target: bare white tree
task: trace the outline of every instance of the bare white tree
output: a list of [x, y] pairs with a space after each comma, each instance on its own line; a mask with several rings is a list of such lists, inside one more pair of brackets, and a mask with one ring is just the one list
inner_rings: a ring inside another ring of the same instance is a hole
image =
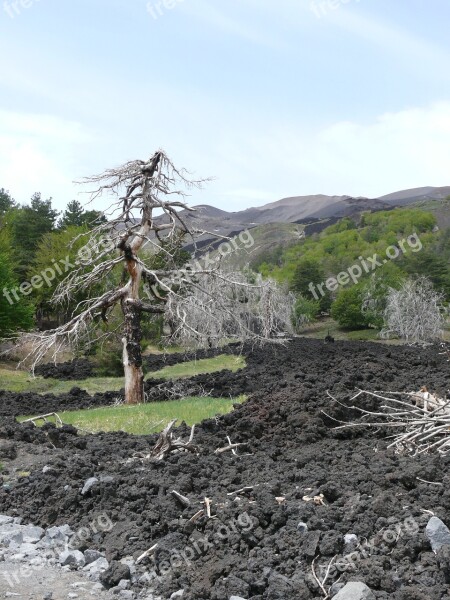
[[[86, 247], [96, 251], [80, 257], [79, 266], [72, 271], [58, 287], [53, 298], [54, 302], [66, 302], [76, 291], [94, 289], [100, 281], [105, 281], [119, 265], [123, 268], [122, 280], [114, 287], [81, 303], [70, 320], [57, 329], [42, 333], [33, 333], [22, 338], [23, 345], [31, 348], [26, 360], [30, 359], [33, 367], [51, 353], [55, 359], [61, 348], [77, 345], [84, 346], [108, 333], [99, 333], [95, 326], [99, 320], [108, 321], [108, 315], [115, 306], [120, 306], [123, 319], [123, 361], [125, 377], [125, 399], [128, 404], [142, 403], [144, 399], [141, 341], [142, 334], [141, 321], [143, 314], [167, 315], [175, 330], [175, 337], [179, 339], [205, 338], [206, 328], [210, 328], [209, 340], [214, 344], [223, 337], [223, 325], [229, 322], [230, 332], [250, 333], [251, 329], [241, 318], [240, 309], [233, 310], [230, 299], [240, 308], [244, 297], [258, 295], [262, 313], [260, 339], [269, 338], [274, 328], [276, 312], [279, 308], [276, 292], [270, 284], [261, 283], [253, 285], [220, 272], [220, 260], [211, 268], [203, 269], [197, 260], [196, 267], [188, 266], [180, 268], [180, 245], [187, 239], [196, 252], [196, 239], [205, 233], [189, 227], [184, 219], [185, 211], [190, 210], [185, 201], [186, 192], [193, 186], [201, 186], [203, 180], [192, 180], [184, 169], [177, 169], [165, 153], [159, 149], [148, 161], [136, 160], [84, 180], [95, 187], [91, 195], [92, 200], [104, 194], [112, 197], [111, 203], [105, 214], [107, 221], [96, 226], [89, 232]], [[203, 308], [203, 315], [210, 315], [206, 321], [198, 316], [199, 305]], [[147, 293], [147, 300], [141, 299], [144, 286]], [[198, 300], [190, 300], [192, 289]]]
[[384, 317], [385, 322], [384, 327], [380, 335], [384, 337], [395, 335], [410, 343], [415, 342], [419, 343], [435, 341], [442, 338], [445, 321], [442, 305], [443, 296], [434, 289], [432, 283], [425, 277], [406, 280], [398, 290], [390, 289], [387, 296], [387, 302]]
[[247, 341], [263, 341], [276, 338], [285, 333], [292, 333], [292, 321], [295, 296], [278, 285], [272, 280], [263, 280], [260, 275], [253, 275], [253, 282], [245, 272], [222, 272], [218, 271], [213, 278], [207, 273], [196, 277], [196, 281], [191, 283], [187, 291], [169, 295], [166, 307], [166, 318], [171, 327], [170, 340], [185, 346], [206, 346], [213, 347], [230, 340]]

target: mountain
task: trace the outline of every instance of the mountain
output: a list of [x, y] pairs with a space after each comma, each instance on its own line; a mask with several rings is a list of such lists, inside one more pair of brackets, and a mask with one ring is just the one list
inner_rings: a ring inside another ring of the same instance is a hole
[[305, 225], [328, 219], [336, 219], [348, 216], [356, 216], [364, 211], [387, 210], [397, 207], [418, 204], [433, 201], [439, 203], [450, 195], [450, 187], [424, 187], [400, 191], [378, 198], [371, 199], [363, 197], [315, 195], [288, 197], [259, 207], [254, 207], [236, 212], [229, 212], [207, 205], [194, 206], [195, 212], [182, 211], [183, 217], [190, 226], [199, 230], [207, 231], [211, 234], [203, 236], [205, 241], [212, 239], [212, 233], [227, 236], [235, 234], [245, 229], [251, 229], [258, 226], [279, 223], [291, 223]]
[[449, 196], [450, 196], [450, 187], [424, 187], [420, 188], [417, 188], [405, 190], [389, 194], [378, 199], [382, 201], [395, 206], [404, 206], [430, 200], [443, 200]]

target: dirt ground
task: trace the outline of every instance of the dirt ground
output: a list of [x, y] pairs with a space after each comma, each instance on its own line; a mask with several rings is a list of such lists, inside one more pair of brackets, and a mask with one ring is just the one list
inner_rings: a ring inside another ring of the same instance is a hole
[[[140, 555], [155, 544], [157, 549], [140, 563], [144, 577], [164, 598], [184, 588], [183, 600], [223, 600], [234, 594], [250, 600], [318, 600], [324, 596], [313, 575], [313, 568], [322, 579], [331, 560], [340, 567], [331, 567], [326, 587], [337, 581], [363, 581], [373, 590], [377, 600], [441, 600], [449, 597], [449, 570], [445, 561], [434, 555], [423, 531], [432, 513], [450, 525], [450, 457], [430, 455], [406, 456], [389, 449], [385, 431], [362, 428], [335, 431], [336, 423], [322, 412], [340, 419], [356, 419], [355, 411], [345, 410], [327, 397], [327, 390], [345, 402], [358, 387], [370, 390], [412, 391], [424, 385], [445, 396], [449, 387], [450, 365], [437, 347], [414, 348], [357, 342], [327, 344], [318, 340], [296, 339], [282, 347], [247, 350], [247, 368], [237, 373], [224, 372], [192, 378], [220, 395], [252, 393], [250, 399], [230, 414], [203, 422], [194, 432], [199, 454], [176, 454], [161, 462], [145, 459], [158, 436], [136, 437], [122, 433], [78, 436], [72, 428], [35, 430], [32, 425], [17, 425], [12, 416], [30, 412], [34, 399], [20, 394], [4, 394], [1, 400], [0, 449], [4, 483], [0, 491], [0, 513], [19, 516], [42, 527], [69, 523], [73, 529], [87, 528], [104, 512], [114, 525], [109, 532], [94, 533], [88, 545], [106, 552], [108, 560]], [[51, 406], [66, 409], [66, 397], [39, 401], [39, 413]], [[233, 443], [241, 443], [236, 452], [214, 453], [228, 444], [227, 435]], [[86, 480], [94, 476], [99, 480], [86, 494], [80, 494]], [[205, 507], [205, 497], [211, 502], [211, 519], [205, 513], [193, 520], [193, 516]], [[174, 489], [190, 501], [187, 507], [173, 496]], [[189, 429], [181, 425], [177, 434], [187, 438]], [[365, 408], [374, 408], [377, 401], [365, 401]], [[19, 466], [30, 474], [17, 476]], [[77, 408], [75, 394], [69, 407]], [[42, 464], [52, 467], [42, 472]]]

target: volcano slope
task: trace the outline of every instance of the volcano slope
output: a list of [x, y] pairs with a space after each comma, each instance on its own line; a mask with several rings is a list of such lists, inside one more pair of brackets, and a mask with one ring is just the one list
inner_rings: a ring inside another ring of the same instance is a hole
[[[358, 387], [369, 390], [412, 391], [423, 386], [444, 395], [448, 386], [449, 363], [436, 346], [427, 349], [343, 342], [327, 345], [318, 340], [296, 339], [285, 345], [260, 349], [248, 354], [247, 368], [235, 374], [223, 372], [213, 376], [201, 376], [214, 390], [248, 392], [256, 389], [247, 402], [225, 416], [203, 422], [196, 428], [194, 440], [199, 452], [174, 454], [161, 461], [146, 459], [158, 436], [135, 437], [121, 432], [80, 436], [70, 426], [58, 431], [50, 425], [40, 430], [14, 422], [19, 406], [6, 406], [0, 429], [0, 445], [30, 464], [30, 475], [3, 487], [0, 492], [0, 513], [18, 516], [43, 527], [68, 523], [75, 531], [94, 522], [98, 515], [106, 513], [115, 526], [109, 531], [96, 533], [84, 546], [105, 551], [108, 559], [136, 558], [156, 543], [156, 549], [137, 566], [142, 575], [137, 587], [148, 588], [163, 599], [184, 588], [183, 600], [226, 600], [233, 595], [252, 600], [317, 600], [326, 596], [312, 573], [321, 581], [334, 557], [324, 589], [339, 580], [332, 593], [347, 581], [364, 581], [380, 600], [440, 600], [449, 596], [450, 564], [447, 553], [434, 555], [423, 531], [432, 513], [450, 525], [450, 458], [436, 455], [404, 456], [387, 449], [386, 432], [363, 428], [335, 430], [336, 423], [324, 415], [322, 411], [341, 419], [356, 419], [354, 412], [345, 410], [327, 397], [326, 390], [346, 401]], [[205, 507], [205, 498], [210, 499], [212, 519], [203, 513], [195, 519], [191, 518]], [[214, 451], [228, 445], [227, 437], [238, 446], [236, 453]], [[87, 479], [95, 476], [98, 480], [86, 493], [80, 493]], [[172, 489], [189, 499], [188, 507], [175, 498]], [[190, 430], [183, 424], [176, 433], [187, 438]], [[373, 409], [377, 401], [370, 400], [363, 407]], [[10, 460], [1, 458], [7, 475]]]

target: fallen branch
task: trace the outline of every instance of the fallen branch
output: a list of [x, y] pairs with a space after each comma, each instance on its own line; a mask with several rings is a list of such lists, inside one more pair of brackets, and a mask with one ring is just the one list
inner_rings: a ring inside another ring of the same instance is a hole
[[178, 492], [174, 490], [173, 490], [170, 492], [183, 506], [188, 507], [191, 505], [191, 501], [189, 499]]
[[149, 556], [154, 552], [158, 545], [159, 544], [154, 544], [154, 545], [138, 557], [136, 561], [136, 564], [140, 562], [145, 558]]
[[314, 578], [321, 590], [324, 596], [324, 599], [327, 600], [330, 598], [330, 591], [325, 588], [325, 585], [328, 579], [332, 565], [337, 557], [337, 555], [331, 559], [328, 565], [325, 575], [322, 581], [320, 581], [316, 573], [315, 568], [315, 562], [318, 557], [315, 557], [312, 563], [311, 570], [312, 568], [312, 574]]
[[158, 460], [162, 460], [171, 453], [177, 451], [187, 451], [197, 453], [199, 448], [192, 444], [195, 430], [195, 424], [191, 429], [191, 433], [188, 442], [183, 442], [181, 438], [173, 439], [173, 434], [172, 430], [178, 419], [173, 419], [161, 433], [158, 440], [150, 453], [150, 457]]
[[254, 488], [254, 486], [246, 486], [238, 490], [228, 493], [227, 494], [228, 496], [237, 495], [245, 492], [249, 492], [253, 490]]
[[50, 413], [42, 415], [41, 415], [23, 420], [22, 423], [32, 422], [36, 427], [38, 425], [34, 422], [37, 421], [42, 420], [46, 423], [48, 422], [48, 418], [53, 417], [54, 417], [56, 422], [55, 425], [61, 427], [64, 425], [64, 424], [60, 417], [57, 413]]
[[229, 443], [229, 445], [221, 448], [216, 449], [214, 453], [218, 455], [231, 450], [236, 456], [236, 454], [235, 449], [246, 444], [242, 443], [235, 443], [233, 444]]
[[199, 518], [204, 515], [204, 509], [201, 509], [196, 513], [189, 519], [188, 523], [195, 522]]
[[[418, 392], [372, 392], [361, 390], [351, 398], [350, 404], [363, 394], [383, 401], [378, 411], [369, 411], [353, 404], [349, 406], [339, 401], [328, 392], [328, 396], [346, 409], [358, 411], [362, 416], [361, 422], [349, 422], [341, 421], [322, 411], [326, 416], [340, 424], [336, 429], [360, 427], [371, 427], [399, 429], [403, 431], [392, 436], [394, 441], [388, 445], [388, 449], [394, 447], [399, 451], [412, 452], [417, 455], [432, 451], [436, 451], [442, 454], [450, 453], [450, 401], [429, 393], [425, 386]], [[408, 400], [401, 400], [391, 396], [403, 396]]]

